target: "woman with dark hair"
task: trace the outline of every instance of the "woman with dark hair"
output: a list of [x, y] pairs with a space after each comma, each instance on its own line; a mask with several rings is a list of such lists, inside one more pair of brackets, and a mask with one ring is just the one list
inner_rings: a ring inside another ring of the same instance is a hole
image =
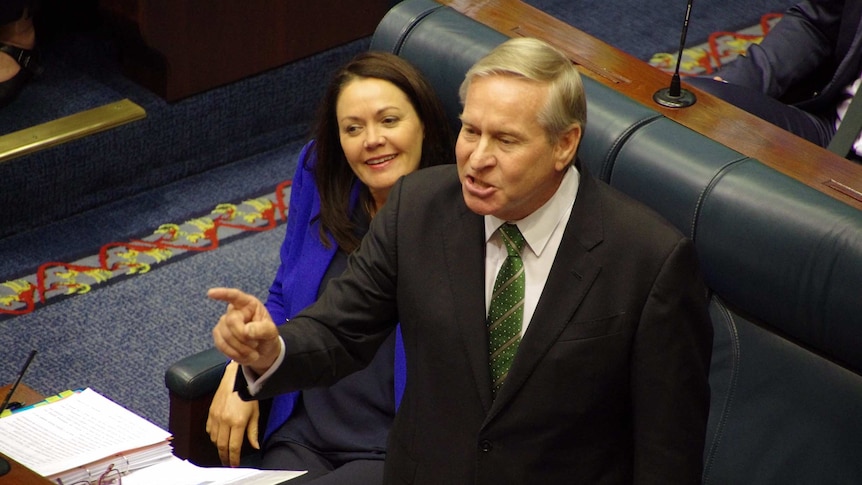
[[36, 0], [3, 0], [0, 4], [0, 109], [15, 99], [23, 87], [31, 78], [38, 68], [38, 59], [34, 50], [35, 46], [35, 31], [32, 15]]
[[[328, 280], [344, 271], [348, 254], [357, 248], [371, 220], [386, 201], [390, 189], [400, 177], [421, 168], [451, 161], [453, 154], [453, 137], [442, 106], [429, 84], [415, 68], [395, 55], [376, 52], [361, 53], [336, 73], [328, 87], [318, 112], [312, 140], [303, 148], [291, 188], [286, 237], [281, 249], [281, 263], [265, 305], [275, 321], [289, 324], [289, 319], [316, 300]], [[405, 370], [399, 331], [395, 331], [379, 351], [371, 365], [331, 387], [284, 395], [274, 398], [263, 440], [261, 468], [308, 470], [307, 474], [291, 483], [380, 484], [387, 437], [404, 386]], [[224, 464], [238, 466], [244, 436], [259, 449], [258, 430], [259, 407], [257, 401], [243, 402], [233, 390], [238, 365], [229, 363], [210, 410], [206, 428]]]

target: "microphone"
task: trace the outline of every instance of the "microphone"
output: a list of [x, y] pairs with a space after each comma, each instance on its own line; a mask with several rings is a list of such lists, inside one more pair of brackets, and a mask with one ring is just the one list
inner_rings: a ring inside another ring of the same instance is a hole
[[[8, 408], [6, 407], [12, 408], [9, 401], [19, 385], [24, 375], [36, 354], [36, 350], [32, 350], [29, 355], [22, 369], [18, 375], [16, 381], [15, 381], [0, 407], [0, 413]], [[15, 408], [21, 407], [16, 402]]]
[[655, 102], [665, 107], [672, 108], [683, 108], [693, 105], [696, 101], [696, 96], [691, 92], [681, 87], [681, 82], [679, 73], [690, 17], [693, 0], [688, 0], [680, 42], [676, 67], [669, 88], [664, 88], [654, 93], [653, 98]]
[[[22, 379], [24, 374], [28, 368], [33, 359], [36, 354], [36, 350], [32, 350], [29, 355], [20, 373], [19, 373], [15, 382], [12, 386], [9, 392], [0, 406], [0, 413], [8, 407], [11, 407], [9, 401], [16, 390]], [[9, 461], [0, 455], [0, 477], [1, 477], [7, 474], [11, 471], [11, 465]]]

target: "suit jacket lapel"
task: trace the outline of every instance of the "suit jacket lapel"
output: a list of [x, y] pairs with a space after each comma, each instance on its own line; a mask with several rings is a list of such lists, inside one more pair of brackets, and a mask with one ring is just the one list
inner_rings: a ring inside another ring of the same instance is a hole
[[517, 393], [539, 362], [545, 355], [571, 320], [576, 310], [582, 303], [592, 283], [600, 272], [601, 264], [588, 252], [603, 240], [603, 219], [596, 181], [581, 167], [581, 181], [577, 197], [547, 282], [532, 319], [522, 340], [506, 381], [495, 401], [488, 419], [492, 419], [505, 402]]
[[463, 353], [468, 359], [483, 408], [489, 409], [493, 400], [491, 392], [487, 333], [485, 325], [484, 268], [484, 227], [483, 218], [469, 210], [459, 196], [459, 209], [451, 220], [444, 221], [445, 228], [443, 240], [449, 283], [453, 297], [454, 315], [462, 337]]
[[862, 58], [862, 25], [862, 2], [847, 2], [842, 13], [845, 18], [841, 25], [841, 30], [836, 48], [837, 53], [844, 53], [831, 81], [822, 91], [826, 91], [834, 85], [834, 89], [843, 89], [854, 81], [860, 74], [860, 58]]

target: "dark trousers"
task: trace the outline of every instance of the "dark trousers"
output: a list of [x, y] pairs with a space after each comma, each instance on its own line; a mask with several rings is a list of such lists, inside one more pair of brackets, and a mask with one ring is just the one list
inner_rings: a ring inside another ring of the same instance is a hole
[[303, 446], [286, 442], [282, 442], [266, 447], [260, 468], [265, 469], [308, 470], [307, 474], [289, 481], [291, 485], [297, 484], [320, 485], [373, 485], [382, 483], [384, 460], [376, 460], [364, 459], [344, 461], [332, 460]]
[[836, 131], [834, 126], [836, 114], [831, 112], [822, 117], [783, 103], [749, 87], [737, 85], [716, 81], [710, 78], [694, 78], [687, 78], [685, 82], [701, 90], [711, 94], [760, 118], [812, 142], [822, 147], [826, 147]]

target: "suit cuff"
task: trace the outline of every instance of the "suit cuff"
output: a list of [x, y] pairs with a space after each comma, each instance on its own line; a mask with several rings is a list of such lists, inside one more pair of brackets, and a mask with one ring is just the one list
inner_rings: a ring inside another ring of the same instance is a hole
[[286, 346], [283, 338], [279, 336], [280, 351], [277, 358], [265, 373], [259, 376], [251, 369], [244, 365], [240, 367], [247, 384], [247, 391], [250, 396], [256, 396], [272, 374], [279, 368], [284, 359], [286, 352]]

